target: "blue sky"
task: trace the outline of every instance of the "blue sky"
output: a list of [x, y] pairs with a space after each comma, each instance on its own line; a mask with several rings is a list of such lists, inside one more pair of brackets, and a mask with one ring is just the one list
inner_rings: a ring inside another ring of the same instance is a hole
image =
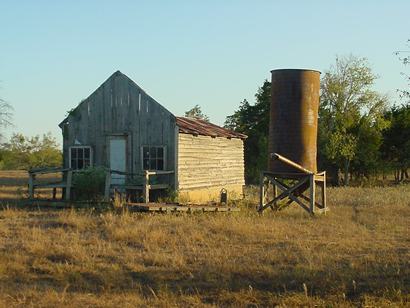
[[0, 0], [0, 97], [14, 106], [14, 126], [5, 133], [21, 132], [27, 135], [41, 134], [50, 131], [61, 143], [61, 134], [57, 125], [64, 118], [66, 111], [74, 107], [91, 93], [116, 70], [121, 70], [170, 111], [179, 116], [198, 103], [214, 123], [223, 124], [225, 118], [236, 110], [243, 98], [253, 102], [255, 93], [264, 80], [270, 78], [270, 70], [278, 68], [309, 68], [325, 71], [334, 63], [336, 55], [354, 55], [368, 58], [370, 65], [379, 77], [375, 89], [390, 96], [393, 103], [397, 98], [395, 89], [406, 87], [400, 72], [405, 70], [393, 52], [406, 47], [406, 40], [410, 38], [410, 1], [206, 1], [40, 1], [12, 1]]

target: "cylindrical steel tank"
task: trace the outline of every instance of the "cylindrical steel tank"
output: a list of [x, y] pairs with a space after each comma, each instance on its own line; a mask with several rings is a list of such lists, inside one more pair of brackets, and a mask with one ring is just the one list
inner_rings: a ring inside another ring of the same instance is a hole
[[293, 69], [280, 69], [271, 71], [272, 76], [271, 95], [270, 118], [268, 151], [269, 155], [269, 161], [268, 166], [270, 171], [275, 172], [298, 172], [293, 168], [277, 160], [272, 159], [271, 153], [277, 153], [295, 162], [305, 168], [313, 172], [317, 173], [317, 138], [318, 116], [320, 81], [320, 72], [315, 70]]

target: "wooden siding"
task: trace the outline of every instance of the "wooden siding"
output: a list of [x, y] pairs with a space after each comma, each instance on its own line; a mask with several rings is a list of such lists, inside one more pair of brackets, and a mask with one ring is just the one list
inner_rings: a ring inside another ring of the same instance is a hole
[[93, 155], [94, 165], [109, 166], [109, 138], [123, 136], [127, 142], [127, 172], [140, 172], [142, 168], [141, 157], [141, 146], [145, 145], [158, 146], [166, 146], [167, 170], [175, 170], [175, 143], [176, 139], [175, 118], [172, 114], [148, 95], [128, 77], [118, 71], [114, 74], [76, 108], [63, 123], [63, 142], [64, 166], [68, 168], [68, 149], [78, 141], [82, 145], [90, 145], [93, 149]]
[[244, 185], [244, 163], [243, 140], [235, 138], [230, 139], [221, 137], [214, 138], [209, 136], [194, 136], [189, 134], [179, 133], [178, 140], [178, 187], [180, 191], [189, 190], [194, 190], [213, 187], [222, 187], [230, 185]]

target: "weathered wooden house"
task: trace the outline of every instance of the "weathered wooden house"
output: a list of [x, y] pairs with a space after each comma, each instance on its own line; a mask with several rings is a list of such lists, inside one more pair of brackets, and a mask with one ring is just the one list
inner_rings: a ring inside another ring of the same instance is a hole
[[[127, 76], [117, 71], [86, 99], [69, 112], [68, 116], [59, 124], [63, 134], [63, 146], [64, 168], [81, 169], [91, 166], [104, 166], [111, 169], [133, 174], [142, 174], [144, 170], [165, 171], [172, 171], [172, 175], [164, 178], [170, 188], [178, 191], [181, 199], [193, 202], [211, 201], [219, 199], [221, 189], [225, 188], [230, 196], [241, 196], [244, 183], [244, 162], [243, 151], [245, 135], [234, 132], [199, 119], [179, 117], [175, 116], [151, 97]], [[128, 178], [124, 175], [113, 175], [112, 183], [116, 185], [127, 185]]]

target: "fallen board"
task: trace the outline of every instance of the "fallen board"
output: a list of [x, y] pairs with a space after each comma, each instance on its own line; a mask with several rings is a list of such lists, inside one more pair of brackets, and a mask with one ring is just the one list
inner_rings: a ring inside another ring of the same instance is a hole
[[189, 213], [196, 212], [238, 212], [241, 210], [237, 207], [221, 206], [196, 205], [188, 205], [170, 204], [148, 203], [149, 204], [141, 203], [127, 203], [127, 206], [130, 211], [145, 212], [162, 212], [166, 213], [173, 212], [185, 212]]

